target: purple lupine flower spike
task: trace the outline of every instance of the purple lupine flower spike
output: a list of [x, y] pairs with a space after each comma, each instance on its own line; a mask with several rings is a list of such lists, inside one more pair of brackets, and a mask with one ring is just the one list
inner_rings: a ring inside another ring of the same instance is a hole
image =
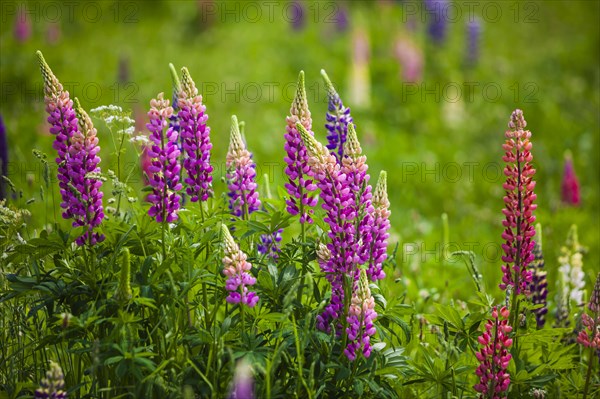
[[510, 361], [512, 357], [508, 351], [512, 344], [512, 339], [508, 337], [513, 328], [508, 324], [509, 311], [506, 307], [502, 307], [499, 312], [495, 306], [492, 311], [492, 319], [488, 320], [485, 326], [485, 331], [478, 339], [482, 349], [475, 354], [480, 364], [475, 372], [479, 379], [479, 383], [474, 386], [474, 389], [481, 394], [478, 398], [504, 398], [510, 384], [510, 376], [507, 370]]
[[286, 129], [284, 148], [287, 154], [285, 158], [286, 165], [285, 172], [289, 179], [285, 186], [290, 198], [286, 199], [287, 208], [288, 212], [293, 215], [300, 214], [300, 223], [312, 223], [312, 219], [310, 215], [314, 212], [311, 208], [317, 205], [317, 199], [314, 195], [310, 195], [310, 192], [315, 191], [317, 187], [309, 177], [311, 172], [308, 163], [308, 157], [305, 145], [299, 132], [296, 126], [297, 123], [301, 123], [304, 128], [312, 135], [312, 121], [310, 112], [308, 106], [304, 82], [304, 72], [300, 71], [297, 89], [290, 111], [290, 115], [286, 119], [287, 124]]
[[327, 148], [332, 151], [338, 162], [341, 163], [344, 156], [344, 145], [348, 131], [348, 125], [354, 122], [350, 113], [350, 109], [344, 106], [340, 97], [330, 80], [325, 71], [321, 69], [321, 74], [327, 88], [328, 98], [328, 110], [326, 114], [326, 122], [325, 127], [328, 132], [327, 138], [328, 142]]
[[64, 210], [62, 216], [66, 219], [73, 219], [72, 225], [76, 227], [81, 226], [87, 227], [87, 231], [75, 240], [78, 245], [88, 243], [92, 245], [103, 240], [105, 236], [92, 232], [94, 228], [100, 225], [104, 216], [102, 204], [101, 180], [89, 174], [99, 174], [100, 170], [98, 166], [100, 160], [98, 153], [100, 149], [95, 129], [90, 118], [77, 101], [76, 107], [45, 61], [42, 53], [38, 51], [37, 54], [44, 80], [46, 109], [49, 114], [48, 121], [51, 125], [50, 132], [57, 136], [52, 147], [57, 151], [58, 177], [62, 201], [61, 206]]
[[[374, 219], [374, 208], [372, 205], [372, 188], [369, 182], [371, 176], [367, 173], [368, 168], [366, 155], [362, 155], [362, 149], [358, 139], [354, 124], [348, 124], [348, 130], [347, 139], [344, 145], [344, 151], [345, 155], [342, 161], [341, 172], [346, 175], [347, 184], [354, 198], [352, 209], [350, 216], [355, 222], [355, 230], [358, 235], [358, 245], [356, 249], [356, 256], [355, 263], [360, 264], [368, 262], [370, 255], [370, 251], [372, 240], [372, 234]], [[369, 277], [373, 279], [381, 279], [386, 276], [380, 269], [377, 274], [373, 275], [371, 270]]]
[[6, 132], [4, 121], [0, 113], [0, 201], [5, 197], [4, 186], [5, 184], [1, 176], [7, 176], [8, 158], [8, 148]]
[[95, 176], [101, 172], [99, 165], [100, 160], [97, 133], [89, 116], [81, 106], [77, 98], [75, 98], [75, 109], [80, 129], [74, 133], [69, 150], [70, 158], [71, 180], [70, 184], [75, 188], [77, 193], [77, 201], [73, 201], [71, 207], [74, 218], [73, 227], [84, 226], [88, 229], [82, 236], [76, 239], [78, 246], [87, 243], [91, 245], [104, 240], [104, 235], [92, 230], [100, 225], [104, 217], [102, 199], [104, 194], [101, 190], [102, 180]]
[[502, 258], [504, 264], [502, 268], [503, 273], [502, 282], [499, 286], [503, 291], [509, 286], [513, 287], [515, 294], [527, 293], [529, 284], [531, 280], [531, 273], [527, 267], [534, 259], [533, 249], [535, 245], [533, 239], [535, 232], [533, 224], [535, 220], [533, 212], [538, 206], [533, 203], [537, 197], [534, 192], [535, 182], [533, 178], [535, 171], [531, 164], [533, 158], [531, 152], [532, 144], [530, 140], [531, 132], [524, 130], [527, 125], [521, 110], [517, 109], [512, 113], [509, 128], [505, 135], [507, 140], [503, 146], [505, 153], [503, 160], [506, 164], [504, 171], [507, 179], [503, 186], [506, 193], [504, 198], [505, 206], [503, 213], [506, 218], [503, 222], [505, 229], [502, 235], [505, 242], [502, 246], [505, 254]]
[[34, 398], [39, 399], [63, 399], [67, 398], [67, 393], [65, 390], [64, 374], [61, 368], [57, 363], [50, 361], [50, 369], [46, 372], [46, 376], [40, 381], [40, 388], [37, 389], [34, 394]]
[[247, 305], [249, 307], [254, 307], [257, 303], [259, 299], [257, 294], [248, 290], [248, 286], [254, 285], [257, 281], [249, 272], [253, 266], [247, 260], [247, 255], [242, 251], [234, 240], [229, 230], [226, 225], [222, 224], [221, 227], [225, 249], [223, 261], [224, 268], [222, 273], [228, 278], [225, 287], [229, 293], [225, 301], [233, 304], [238, 303]]
[[321, 267], [332, 287], [332, 296], [330, 302], [325, 308], [324, 312], [317, 317], [317, 328], [329, 332], [331, 323], [336, 322], [336, 334], [342, 334], [340, 318], [343, 314], [345, 277], [349, 276], [352, 282], [358, 278], [357, 269], [357, 261], [358, 241], [354, 219], [356, 215], [353, 210], [354, 200], [347, 177], [342, 171], [334, 156], [299, 123], [296, 123], [297, 128], [301, 135], [309, 154], [308, 162], [318, 187], [321, 191], [322, 207], [326, 212], [325, 221], [330, 227], [328, 234], [331, 242], [327, 244], [326, 251], [322, 248]]
[[202, 102], [202, 97], [199, 93], [187, 69], [183, 67], [182, 74], [181, 89], [178, 96], [178, 104], [180, 108], [178, 114], [185, 157], [183, 163], [187, 176], [184, 181], [187, 185], [186, 191], [191, 197], [191, 202], [206, 201], [213, 194], [212, 183], [212, 174], [213, 168], [210, 163], [212, 145], [210, 139], [210, 128], [206, 123], [208, 116], [205, 112], [206, 108]]
[[353, 294], [348, 312], [347, 320], [348, 324], [346, 331], [349, 341], [348, 346], [344, 349], [344, 353], [350, 361], [354, 361], [357, 355], [357, 351], [362, 350], [362, 354], [368, 358], [371, 352], [370, 337], [374, 335], [376, 331], [374, 325], [374, 321], [377, 316], [375, 309], [375, 302], [370, 290], [367, 276], [364, 269], [360, 269], [360, 276]]
[[150, 104], [151, 108], [148, 114], [150, 121], [146, 126], [151, 133], [150, 139], [153, 143], [148, 154], [152, 159], [152, 164], [148, 169], [151, 174], [149, 178], [153, 191], [147, 198], [152, 204], [148, 212], [150, 216], [155, 218], [157, 222], [172, 222], [178, 219], [178, 214], [181, 198], [177, 192], [181, 190], [183, 186], [179, 182], [179, 174], [181, 167], [178, 161], [180, 152], [177, 146], [178, 133], [171, 128], [168, 128], [168, 121], [173, 112], [173, 108], [169, 104], [169, 100], [164, 100], [164, 93], [159, 93], [156, 99], [151, 100]]
[[255, 180], [256, 174], [256, 165], [252, 159], [252, 155], [247, 149], [240, 132], [237, 118], [234, 114], [232, 121], [229, 150], [226, 157], [227, 177], [229, 191], [228, 196], [230, 197], [229, 206], [233, 215], [246, 220], [250, 214], [260, 208], [260, 201]]
[[546, 272], [544, 269], [544, 261], [542, 249], [542, 231], [540, 223], [536, 224], [536, 239], [534, 249], [533, 248], [534, 259], [529, 266], [532, 277], [529, 287], [532, 297], [532, 302], [535, 306], [541, 304], [542, 307], [534, 310], [538, 330], [544, 327], [545, 321], [545, 316], [548, 312], [547, 305], [547, 296], [548, 292], [547, 287]]
[[389, 222], [390, 213], [389, 209], [390, 205], [387, 192], [387, 173], [381, 170], [377, 184], [375, 188], [372, 200], [372, 204], [374, 208], [373, 215], [371, 249], [370, 247], [367, 273], [372, 280], [376, 280], [384, 278], [385, 274], [382, 269], [382, 265], [387, 257], [387, 240], [389, 236], [390, 220]]
[[60, 205], [64, 210], [62, 215], [64, 219], [68, 219], [72, 217], [69, 206], [71, 199], [74, 195], [69, 187], [70, 177], [68, 169], [68, 150], [71, 138], [78, 128], [78, 123], [68, 91], [63, 90], [62, 86], [46, 62], [41, 52], [38, 50], [37, 55], [44, 81], [44, 87], [46, 110], [49, 115], [48, 120], [51, 126], [50, 133], [56, 136], [52, 147], [57, 151], [56, 162], [58, 166], [58, 176], [57, 174], [62, 201]]
[[446, 35], [448, 15], [448, 0], [424, 0], [425, 7], [428, 14], [428, 33], [430, 37], [436, 44], [440, 44], [444, 42]]
[[466, 62], [468, 66], [473, 67], [477, 64], [479, 57], [480, 43], [482, 27], [481, 28], [481, 23], [478, 18], [474, 18], [468, 22], [467, 27], [467, 41], [466, 58]]
[[236, 366], [235, 374], [232, 389], [228, 399], [255, 399], [254, 388], [252, 368], [250, 364], [245, 359], [241, 359]]

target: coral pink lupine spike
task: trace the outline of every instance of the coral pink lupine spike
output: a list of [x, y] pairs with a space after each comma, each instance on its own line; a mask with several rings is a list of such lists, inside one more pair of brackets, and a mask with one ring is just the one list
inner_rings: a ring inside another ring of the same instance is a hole
[[536, 170], [531, 166], [532, 157], [531, 131], [524, 130], [527, 124], [521, 110], [517, 109], [512, 114], [509, 123], [509, 130], [505, 133], [506, 140], [503, 146], [505, 153], [503, 159], [506, 164], [504, 171], [507, 179], [503, 186], [506, 194], [504, 198], [505, 206], [502, 212], [505, 216], [503, 237], [506, 241], [502, 246], [505, 254], [502, 258], [504, 263], [502, 267], [503, 274], [502, 281], [499, 287], [504, 290], [509, 286], [513, 287], [516, 294], [527, 293], [532, 277], [527, 267], [534, 259], [533, 251], [535, 243], [533, 239], [535, 232], [534, 224], [535, 220], [533, 213], [537, 206], [534, 202], [536, 198], [534, 191], [535, 183], [533, 179]]

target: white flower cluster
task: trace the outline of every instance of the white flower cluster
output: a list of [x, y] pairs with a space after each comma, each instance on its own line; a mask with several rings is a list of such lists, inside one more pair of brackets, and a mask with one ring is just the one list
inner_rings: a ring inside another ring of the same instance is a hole
[[104, 120], [109, 129], [117, 134], [121, 134], [131, 136], [134, 134], [135, 130], [134, 126], [135, 120], [129, 117], [130, 113], [129, 111], [125, 111], [119, 106], [114, 105], [105, 105], [95, 108], [90, 111], [94, 116]]
[[562, 300], [566, 303], [572, 301], [578, 306], [584, 305], [585, 297], [585, 274], [583, 271], [583, 254], [585, 250], [580, 244], [578, 240], [577, 230], [576, 226], [572, 226], [568, 234], [567, 245], [561, 248], [561, 254], [558, 259], [560, 265], [559, 269], [562, 292]]

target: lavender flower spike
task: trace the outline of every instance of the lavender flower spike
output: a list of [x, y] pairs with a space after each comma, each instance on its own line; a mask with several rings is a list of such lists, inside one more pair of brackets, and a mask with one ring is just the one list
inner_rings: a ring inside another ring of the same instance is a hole
[[388, 199], [387, 188], [387, 175], [386, 171], [381, 171], [379, 177], [373, 196], [372, 203], [374, 209], [373, 213], [372, 236], [371, 245], [369, 253], [368, 267], [367, 272], [372, 280], [384, 279], [385, 273], [382, 269], [383, 262], [387, 259], [387, 241], [389, 237], [390, 222], [389, 219], [391, 212], [389, 211], [390, 203]]
[[366, 273], [364, 269], [360, 269], [360, 276], [357, 289], [354, 291], [347, 317], [348, 326], [346, 330], [350, 342], [344, 352], [348, 359], [352, 361], [356, 360], [356, 352], [361, 349], [364, 356], [368, 358], [371, 352], [370, 337], [374, 335], [376, 331], [374, 325], [374, 321], [377, 316], [375, 310], [375, 302], [370, 290]]
[[544, 260], [542, 250], [542, 231], [541, 224], [537, 223], [536, 226], [536, 241], [533, 251], [534, 259], [529, 268], [532, 274], [532, 280], [529, 287], [532, 297], [532, 303], [536, 305], [540, 304], [544, 306], [533, 311], [535, 314], [538, 329], [543, 328], [545, 321], [545, 315], [548, 311], [547, 306], [547, 296], [548, 292], [547, 287], [546, 272], [544, 269]]
[[295, 124], [300, 123], [311, 134], [312, 121], [310, 112], [308, 108], [307, 99], [304, 82], [304, 72], [300, 71], [297, 89], [290, 111], [290, 115], [286, 119], [287, 124], [285, 137], [286, 141], [284, 147], [287, 155], [284, 159], [287, 164], [285, 171], [289, 179], [285, 186], [290, 197], [286, 199], [287, 209], [290, 214], [295, 215], [300, 214], [300, 223], [313, 223], [310, 214], [314, 213], [311, 207], [316, 206], [317, 200], [314, 196], [309, 195], [309, 193], [316, 190], [316, 186], [312, 180], [306, 178], [311, 172], [308, 163], [308, 156], [305, 145]]
[[348, 125], [354, 122], [350, 114], [350, 109], [344, 106], [340, 97], [330, 80], [324, 69], [320, 71], [327, 88], [328, 98], [328, 111], [326, 114], [326, 122], [325, 127], [328, 132], [327, 136], [328, 142], [327, 148], [336, 156], [338, 163], [341, 163], [344, 157], [344, 145], [348, 131]]
[[180, 109], [178, 113], [184, 156], [183, 164], [188, 176], [184, 181], [187, 185], [186, 191], [191, 197], [191, 202], [205, 201], [213, 194], [212, 185], [212, 174], [213, 168], [210, 163], [212, 145], [210, 139], [210, 128], [205, 124], [209, 116], [205, 114], [206, 108], [202, 103], [202, 97], [199, 93], [187, 69], [183, 67], [182, 72], [181, 90], [178, 95], [178, 105]]
[[67, 398], [67, 392], [63, 389], [65, 388], [64, 375], [62, 369], [57, 363], [50, 361], [50, 369], [47, 371], [45, 376], [40, 383], [40, 387], [35, 391], [34, 398], [39, 399], [63, 399]]
[[254, 307], [259, 299], [258, 295], [254, 292], [248, 291], [248, 287], [255, 284], [256, 280], [249, 272], [253, 266], [247, 260], [247, 255], [242, 251], [234, 240], [229, 230], [226, 225], [222, 224], [221, 226], [225, 251], [223, 262], [224, 267], [223, 274], [228, 278], [225, 286], [229, 294], [226, 299], [227, 302], [232, 304], [239, 303], [247, 305], [249, 307]]
[[255, 180], [256, 174], [256, 165], [252, 159], [252, 155], [247, 149], [240, 132], [237, 118], [234, 114], [232, 121], [229, 150], [226, 157], [227, 177], [229, 191], [228, 196], [230, 197], [229, 206], [233, 215], [246, 220], [250, 214], [260, 208], [260, 201]]
[[100, 225], [104, 217], [102, 199], [104, 194], [101, 190], [102, 182], [99, 178], [92, 177], [93, 174], [99, 174], [101, 170], [98, 165], [100, 161], [97, 133], [89, 116], [81, 106], [77, 98], [75, 98], [75, 109], [79, 124], [79, 130], [74, 133], [69, 151], [70, 156], [69, 165], [71, 181], [69, 186], [75, 188], [77, 195], [71, 198], [70, 208], [74, 218], [73, 227], [84, 226], [88, 229], [82, 236], [76, 239], [77, 245], [83, 245], [87, 242], [91, 245], [104, 240], [104, 235], [92, 232], [94, 228]]
[[356, 212], [352, 211], [355, 201], [347, 177], [341, 170], [334, 156], [299, 123], [297, 123], [297, 129], [301, 134], [309, 155], [308, 162], [320, 190], [323, 202], [322, 206], [326, 213], [324, 220], [330, 227], [328, 235], [331, 241], [327, 244], [326, 251], [321, 249], [322, 255], [320, 265], [332, 287], [332, 294], [330, 302], [325, 308], [324, 312], [317, 317], [317, 326], [320, 330], [329, 332], [331, 323], [336, 321], [336, 334], [342, 334], [340, 319], [344, 310], [344, 301], [346, 289], [351, 289], [346, 282], [350, 280], [353, 284], [358, 278], [357, 265], [358, 241], [355, 222]]
[[154, 192], [146, 198], [153, 204], [149, 210], [149, 215], [156, 218], [157, 223], [172, 222], [178, 219], [181, 197], [176, 193], [183, 188], [179, 180], [179, 173], [181, 169], [178, 159], [180, 152], [177, 146], [178, 133], [172, 128], [168, 128], [165, 134], [164, 131], [173, 112], [173, 108], [169, 104], [169, 100], [164, 100], [164, 93], [159, 93], [157, 98], [150, 101], [151, 108], [148, 114], [150, 121], [146, 126], [151, 133], [150, 139], [153, 143], [148, 153], [152, 160], [152, 164], [148, 169], [151, 174], [149, 180]]

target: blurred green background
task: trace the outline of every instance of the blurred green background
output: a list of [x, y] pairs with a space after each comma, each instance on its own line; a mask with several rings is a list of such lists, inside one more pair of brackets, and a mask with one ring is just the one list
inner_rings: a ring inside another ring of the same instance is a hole
[[[448, 214], [451, 250], [473, 249], [488, 289], [499, 294], [502, 206], [502, 143], [512, 109], [522, 108], [532, 134], [538, 201], [537, 219], [544, 227], [544, 249], [552, 299], [559, 251], [571, 224], [578, 224], [581, 243], [590, 249], [584, 260], [588, 293], [598, 271], [600, 215], [599, 211], [600, 3], [596, 1], [502, 1], [446, 2], [446, 36], [437, 43], [427, 31], [434, 18], [421, 1], [333, 2], [213, 2], [209, 1], [111, 2], [1, 2], [1, 112], [7, 132], [9, 160], [8, 175], [23, 195], [9, 195], [11, 203], [31, 209], [30, 232], [42, 227], [46, 210], [39, 198], [42, 165], [31, 155], [34, 147], [54, 156], [45, 120], [42, 81], [34, 51], [41, 50], [57, 77], [86, 109], [113, 103], [130, 110], [141, 127], [150, 99], [160, 92], [173, 93], [168, 63], [188, 67], [206, 103], [214, 148], [212, 159], [216, 166], [215, 187], [218, 194], [224, 191], [223, 175], [231, 114], [246, 122], [247, 143], [258, 164], [261, 188], [264, 184], [262, 173], [270, 173], [271, 187], [283, 184], [284, 128], [299, 70], [305, 71], [314, 132], [323, 142], [327, 96], [319, 72], [324, 67], [353, 115], [374, 181], [381, 169], [387, 170], [392, 213], [392, 246], [399, 242], [394, 277], [402, 277], [397, 289], [414, 299], [417, 292], [453, 298], [469, 298], [475, 290], [462, 263], [444, 257], [441, 214]], [[571, 150], [581, 189], [581, 205], [574, 207], [560, 202], [565, 150]], [[99, 132], [103, 170], [114, 168], [115, 150], [102, 121], [95, 121]], [[476, 19], [481, 29], [477, 61], [468, 63], [468, 21]], [[128, 143], [125, 168], [133, 170], [131, 186], [141, 188], [137, 150]]]

